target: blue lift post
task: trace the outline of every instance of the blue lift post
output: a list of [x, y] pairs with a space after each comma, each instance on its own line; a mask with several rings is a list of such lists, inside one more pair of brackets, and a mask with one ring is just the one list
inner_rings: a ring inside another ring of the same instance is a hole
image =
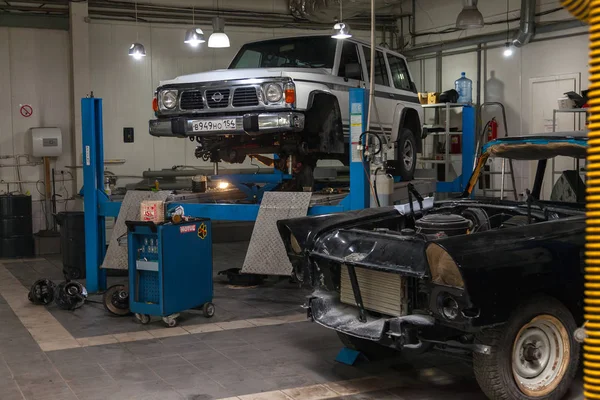
[[[117, 217], [121, 206], [121, 202], [114, 202], [104, 193], [104, 165], [102, 111], [102, 98], [83, 98], [81, 102], [82, 112], [82, 129], [84, 184], [83, 190], [84, 200], [86, 246], [86, 285], [89, 293], [106, 289], [106, 271], [100, 268], [106, 252], [105, 217]], [[350, 92], [349, 110], [350, 118], [350, 138], [349, 142], [350, 160], [350, 192], [338, 205], [317, 205], [309, 208], [308, 215], [319, 215], [361, 209], [369, 207], [370, 202], [368, 165], [363, 161], [362, 151], [357, 150], [358, 139], [366, 128], [367, 104], [366, 90], [354, 87]], [[214, 221], [224, 220], [229, 221], [256, 221], [260, 204], [172, 203], [167, 204], [167, 214], [179, 206], [183, 207], [186, 215], [199, 218], [208, 218]], [[288, 176], [278, 170], [271, 176], [254, 177], [249, 174], [223, 175], [222, 178], [239, 187], [246, 183], [263, 183], [272, 188]], [[265, 190], [246, 187], [244, 191], [260, 199]]]
[[360, 137], [367, 127], [367, 120], [368, 100], [366, 90], [361, 88], [351, 88], [349, 91], [349, 100], [350, 138], [349, 142], [350, 150], [350, 193], [349, 197], [350, 201], [349, 209], [354, 210], [361, 209], [370, 207], [370, 193], [369, 189], [370, 185], [370, 177], [369, 166], [364, 161], [363, 152], [357, 149], [359, 144], [364, 144], [364, 140], [360, 141]]
[[475, 118], [475, 107], [469, 105], [463, 106], [462, 113], [462, 138], [461, 142], [462, 150], [462, 164], [461, 175], [452, 181], [448, 182], [438, 182], [436, 186], [436, 191], [446, 193], [460, 193], [464, 191], [472, 174], [475, 161], [476, 133]]
[[95, 292], [106, 289], [106, 271], [99, 268], [105, 256], [105, 218], [100, 211], [99, 206], [102, 198], [109, 200], [103, 190], [104, 168], [103, 147], [102, 100], [98, 98], [83, 98], [81, 102], [82, 112], [82, 132], [84, 192], [84, 209], [86, 260], [86, 284], [88, 292]]

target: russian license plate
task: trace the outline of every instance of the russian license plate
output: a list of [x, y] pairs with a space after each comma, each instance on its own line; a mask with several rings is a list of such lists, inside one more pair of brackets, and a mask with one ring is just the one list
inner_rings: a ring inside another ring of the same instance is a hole
[[223, 119], [216, 119], [202, 120], [192, 121], [192, 128], [194, 132], [200, 132], [221, 131], [236, 130], [236, 118], [225, 118]]

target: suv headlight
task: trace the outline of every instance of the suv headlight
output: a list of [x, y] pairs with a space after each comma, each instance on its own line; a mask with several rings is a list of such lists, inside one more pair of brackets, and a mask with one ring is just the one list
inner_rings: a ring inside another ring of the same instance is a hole
[[177, 99], [178, 91], [176, 90], [167, 90], [161, 92], [161, 96], [160, 97], [162, 106], [166, 109], [171, 110], [175, 108], [177, 103]]
[[433, 243], [426, 248], [426, 255], [430, 270], [432, 282], [436, 284], [444, 285], [464, 289], [464, 282], [461, 273], [457, 264], [446, 250], [437, 244]]
[[266, 100], [270, 103], [276, 103], [280, 102], [283, 96], [283, 91], [282, 87], [278, 84], [274, 83], [268, 83], [263, 86], [263, 88], [265, 95]]

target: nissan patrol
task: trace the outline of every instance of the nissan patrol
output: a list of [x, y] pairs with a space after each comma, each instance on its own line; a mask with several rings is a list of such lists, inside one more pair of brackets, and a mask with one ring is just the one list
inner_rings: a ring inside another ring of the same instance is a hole
[[[313, 187], [313, 168], [319, 159], [336, 159], [348, 165], [349, 87], [367, 87], [371, 64], [369, 44], [355, 39], [337, 40], [327, 36], [306, 36], [262, 41], [244, 44], [227, 69], [191, 74], [160, 83], [153, 103], [156, 119], [148, 121], [151, 136], [187, 137], [198, 142], [195, 157], [214, 162], [242, 163], [246, 157], [258, 154], [277, 154], [281, 164], [275, 166], [285, 170], [287, 161], [292, 156], [294, 173], [298, 188]], [[377, 48], [375, 64], [375, 100], [372, 130], [384, 133], [394, 152], [392, 157], [398, 160], [399, 175], [407, 181], [413, 178], [417, 154], [422, 149], [422, 130], [423, 112], [406, 61], [402, 55], [383, 48]]]

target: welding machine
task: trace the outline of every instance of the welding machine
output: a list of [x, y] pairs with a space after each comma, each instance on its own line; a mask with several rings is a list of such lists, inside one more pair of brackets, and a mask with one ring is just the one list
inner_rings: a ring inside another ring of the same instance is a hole
[[213, 317], [215, 310], [212, 300], [213, 294], [213, 277], [211, 223], [209, 219], [192, 219], [179, 223], [158, 223], [143, 221], [126, 221], [128, 232], [129, 300], [130, 310], [143, 325], [149, 323], [151, 316], [159, 316], [170, 327], [176, 326], [179, 313], [184, 310], [202, 306], [204, 317]]

